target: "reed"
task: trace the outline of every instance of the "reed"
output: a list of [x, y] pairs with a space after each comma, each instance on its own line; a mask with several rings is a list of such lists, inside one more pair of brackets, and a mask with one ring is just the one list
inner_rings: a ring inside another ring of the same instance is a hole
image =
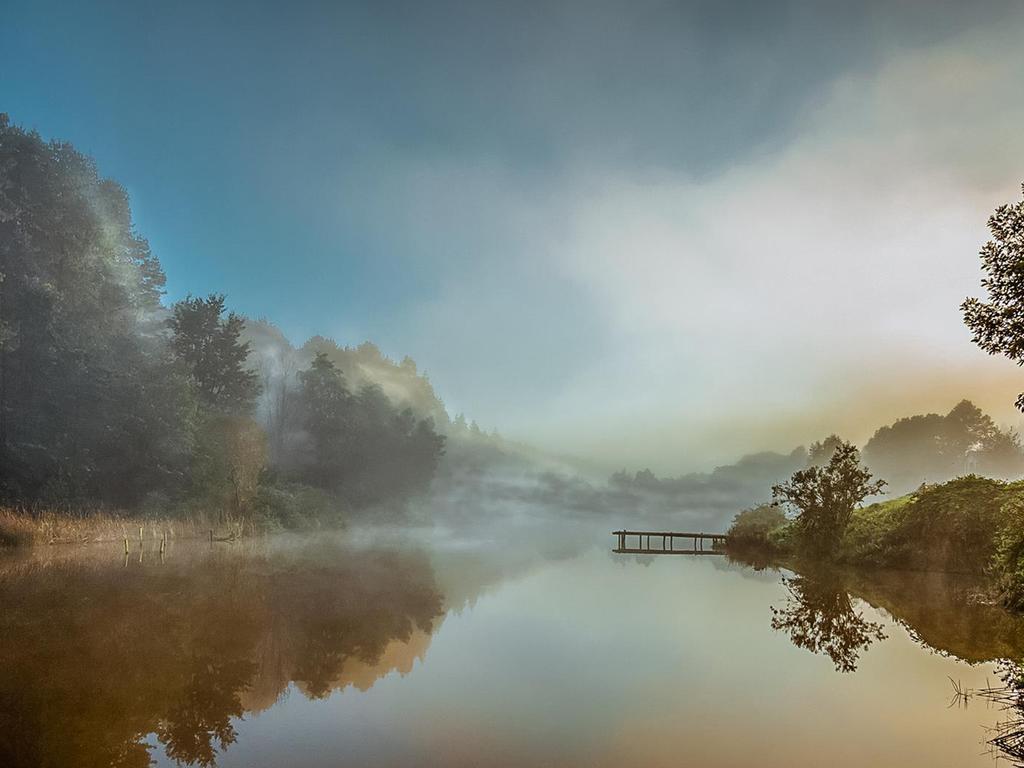
[[71, 512], [58, 509], [32, 509], [12, 507], [0, 507], [0, 546], [15, 547], [74, 543], [119, 542], [136, 538], [132, 532], [139, 531], [141, 540], [151, 539], [162, 540], [166, 537], [183, 539], [203, 537], [211, 526], [206, 518], [146, 518], [109, 511]]

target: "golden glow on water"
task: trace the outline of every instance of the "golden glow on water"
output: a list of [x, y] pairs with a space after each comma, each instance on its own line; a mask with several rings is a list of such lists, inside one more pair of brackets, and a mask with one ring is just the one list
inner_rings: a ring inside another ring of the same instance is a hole
[[[759, 571], [718, 558], [635, 558], [591, 549], [555, 560], [503, 550], [353, 548], [339, 543], [299, 543], [171, 552], [171, 556], [124, 564], [106, 556], [52, 563], [9, 562], [0, 571], [3, 631], [0, 637], [0, 746], [6, 765], [174, 765], [175, 759], [224, 766], [450, 765], [529, 766], [736, 766], [990, 765], [983, 731], [1000, 717], [981, 702], [950, 708], [951, 677], [970, 689], [996, 680], [990, 659], [1022, 647], [1023, 623], [994, 608], [965, 604], [965, 586], [953, 578], [908, 574], [844, 577], [845, 590], [807, 582], [791, 596], [775, 572]], [[850, 637], [826, 636], [833, 657], [795, 646], [793, 632], [819, 631], [820, 625], [773, 631], [772, 606], [799, 617], [829, 615]], [[855, 615], [881, 626], [886, 639], [869, 642], [849, 627]], [[844, 662], [857, 667], [853, 673], [835, 671]]]

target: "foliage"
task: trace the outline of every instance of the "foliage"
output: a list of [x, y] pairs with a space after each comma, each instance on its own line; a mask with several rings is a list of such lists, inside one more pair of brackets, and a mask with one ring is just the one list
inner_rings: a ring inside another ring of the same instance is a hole
[[901, 419], [877, 430], [864, 449], [864, 460], [872, 471], [885, 476], [897, 491], [907, 491], [925, 482], [941, 482], [972, 471], [1003, 477], [1018, 477], [1024, 469], [1024, 456], [1016, 433], [999, 429], [990, 417], [968, 400], [963, 400], [944, 416], [936, 414], [920, 415]]
[[869, 496], [879, 493], [886, 483], [881, 480], [873, 480], [870, 472], [861, 466], [857, 449], [850, 443], [842, 442], [834, 450], [827, 464], [823, 466], [814, 465], [794, 473], [789, 481], [772, 487], [773, 498], [792, 507], [797, 513], [796, 522], [800, 536], [808, 548], [820, 554], [827, 555], [834, 553], [846, 529], [855, 506]]
[[808, 466], [825, 466], [829, 461], [837, 449], [843, 444], [843, 440], [836, 434], [832, 434], [822, 440], [812, 443], [808, 450]]
[[312, 484], [343, 492], [346, 497], [356, 504], [378, 503], [389, 496], [405, 497], [426, 490], [436, 470], [444, 449], [444, 438], [435, 431], [431, 419], [417, 419], [409, 408], [398, 410], [377, 386], [367, 385], [354, 395], [349, 393], [340, 372], [324, 353], [319, 353], [308, 370], [299, 373], [301, 384], [298, 408], [303, 420], [302, 424], [310, 438], [308, 449], [297, 460], [297, 472]]
[[1004, 604], [1015, 610], [1024, 610], [1024, 491], [1007, 501], [1002, 508], [1002, 521], [995, 540], [995, 552], [993, 564], [999, 576]]
[[349, 509], [333, 495], [322, 489], [294, 482], [283, 482], [278, 478], [265, 475], [261, 480], [253, 506], [253, 515], [267, 530], [299, 530], [322, 526], [343, 527], [345, 516]]
[[838, 559], [848, 562], [876, 565], [894, 565], [902, 555], [903, 538], [901, 532], [907, 518], [907, 509], [915, 497], [910, 494], [854, 509], [838, 552]]
[[727, 533], [730, 545], [736, 547], [753, 547], [772, 548], [772, 535], [777, 533], [783, 527], [787, 525], [788, 520], [781, 508], [774, 504], [762, 504], [742, 511], [735, 516]]
[[212, 412], [230, 414], [250, 414], [260, 390], [256, 373], [245, 367], [249, 351], [249, 344], [239, 340], [244, 321], [232, 311], [225, 316], [225, 297], [221, 294], [212, 294], [204, 299], [190, 296], [174, 305], [168, 324], [173, 333], [171, 342], [175, 355], [184, 364], [200, 404]]
[[[158, 259], [134, 229], [127, 194], [118, 184], [100, 177], [93, 162], [66, 143], [48, 142], [0, 117], [0, 502], [83, 511], [109, 507], [235, 519], [259, 517], [271, 525], [311, 524], [319, 512], [337, 522], [338, 510], [408, 497], [429, 487], [445, 445], [430, 416], [448, 419], [442, 404], [411, 358], [393, 364], [372, 343], [344, 349], [319, 336], [297, 351], [275, 338], [279, 359], [254, 351], [245, 319], [228, 310], [224, 295], [189, 296], [168, 309], [162, 304], [164, 275]], [[357, 386], [350, 392], [334, 360], [349, 363]], [[296, 355], [313, 359], [308, 371], [297, 378]], [[8, 541], [33, 539], [12, 529]], [[254, 322], [268, 339], [277, 330]]]
[[[1020, 365], [1024, 363], [1024, 200], [999, 206], [987, 221], [991, 239], [985, 243], [980, 252], [982, 267], [986, 275], [981, 284], [988, 294], [988, 301], [968, 297], [961, 306], [965, 323], [972, 332], [974, 343], [990, 354], [1002, 354]], [[1016, 401], [1016, 407], [1024, 412], [1024, 393]]]
[[260, 477], [266, 465], [267, 454], [266, 437], [262, 429], [250, 416], [211, 415], [205, 419], [197, 434], [192, 473], [194, 497], [217, 510], [222, 522], [228, 522], [239, 518], [248, 511], [257, 494]]
[[164, 275], [147, 242], [135, 233], [125, 192], [117, 183], [100, 178], [92, 161], [67, 144], [43, 141], [38, 135], [13, 126], [0, 115], [0, 494], [9, 500], [98, 501], [119, 504], [135, 504], [145, 492], [179, 483], [187, 464], [189, 399], [183, 380], [162, 339], [160, 315]]
[[898, 533], [901, 546], [897, 553], [902, 561], [911, 567], [964, 572], [980, 572], [990, 563], [994, 552], [994, 537], [1001, 524], [1003, 505], [1020, 490], [1018, 485], [970, 475], [936, 486], [927, 486], [919, 490], [907, 508], [906, 517]]

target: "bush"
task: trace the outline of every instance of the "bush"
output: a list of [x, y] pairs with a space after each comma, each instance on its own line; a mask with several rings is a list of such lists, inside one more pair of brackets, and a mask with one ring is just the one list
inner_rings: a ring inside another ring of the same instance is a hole
[[782, 510], [774, 504], [763, 504], [744, 510], [736, 515], [728, 532], [729, 546], [740, 547], [775, 548], [781, 541], [779, 534], [782, 530], [789, 527], [789, 522]]
[[848, 562], [883, 566], [893, 564], [904, 557], [903, 528], [906, 522], [908, 509], [914, 498], [914, 494], [901, 497], [854, 509], [838, 553], [839, 560]]
[[918, 491], [908, 506], [906, 519], [899, 533], [902, 540], [900, 561], [891, 563], [898, 566], [954, 572], [982, 572], [991, 564], [996, 548], [996, 534], [1002, 526], [1004, 504], [1022, 491], [1020, 484], [1009, 484], [996, 480], [970, 475], [939, 485], [929, 486]]
[[342, 503], [335, 497], [320, 489], [297, 483], [278, 484], [265, 479], [259, 486], [253, 508], [255, 518], [260, 525], [269, 530], [299, 530], [325, 526], [344, 526], [344, 511]]
[[994, 568], [998, 576], [1004, 604], [1014, 610], [1024, 610], [1024, 499], [1018, 494], [1003, 506], [1003, 523], [996, 537], [996, 551], [993, 561]]

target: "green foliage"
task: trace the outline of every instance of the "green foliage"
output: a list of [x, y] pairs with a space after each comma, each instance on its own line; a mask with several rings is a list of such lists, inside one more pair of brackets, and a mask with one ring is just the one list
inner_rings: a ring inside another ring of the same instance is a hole
[[253, 517], [268, 529], [300, 530], [323, 525], [335, 527], [343, 526], [348, 509], [337, 498], [326, 491], [299, 483], [283, 483], [266, 476], [259, 486], [253, 506]]
[[871, 473], [861, 466], [857, 449], [850, 443], [840, 442], [834, 449], [827, 463], [823, 466], [814, 465], [796, 472], [789, 481], [772, 487], [773, 498], [788, 505], [796, 511], [796, 525], [804, 547], [820, 555], [830, 556], [836, 551], [848, 524], [855, 506], [869, 496], [879, 493], [886, 483], [881, 480], [872, 480]]
[[999, 576], [1005, 604], [1013, 610], [1024, 610], [1024, 494], [1016, 495], [1005, 503], [1002, 509], [1002, 523], [995, 540], [995, 554], [993, 564]]
[[175, 354], [185, 367], [200, 404], [211, 412], [229, 414], [250, 414], [260, 390], [257, 375], [245, 366], [249, 352], [249, 343], [240, 341], [244, 320], [233, 312], [225, 316], [225, 296], [213, 294], [204, 299], [190, 296], [174, 305], [168, 324], [172, 332], [171, 344]]
[[59, 498], [63, 502], [135, 503], [148, 491], [178, 484], [187, 466], [189, 396], [182, 377], [161, 338], [160, 319], [163, 273], [147, 242], [135, 233], [125, 191], [116, 183], [100, 178], [92, 161], [67, 144], [43, 141], [38, 135], [13, 126], [0, 116], [0, 496], [19, 501]]
[[936, 486], [928, 486], [918, 491], [912, 503], [908, 505], [906, 518], [900, 532], [904, 550], [901, 555], [911, 567], [952, 571], [977, 572], [989, 564], [994, 553], [994, 537], [1002, 518], [1002, 507], [1018, 487], [987, 478], [970, 475]]
[[854, 509], [839, 549], [838, 558], [844, 561], [878, 565], [891, 565], [897, 549], [902, 546], [901, 532], [907, 516], [907, 507], [913, 500], [913, 496], [908, 495]]
[[[107, 505], [235, 519], [258, 516], [286, 527], [325, 516], [335, 521], [346, 503], [368, 505], [425, 491], [437, 468], [445, 444], [424, 411], [448, 420], [441, 402], [411, 359], [393, 364], [372, 343], [345, 350], [320, 336], [309, 341], [300, 354], [321, 352], [298, 380], [294, 361], [253, 354], [244, 319], [227, 309], [223, 294], [187, 298], [167, 310], [162, 304], [164, 277], [160, 263], [134, 229], [127, 195], [118, 184], [100, 178], [93, 162], [66, 143], [47, 142], [0, 117], [0, 501], [80, 508]], [[335, 365], [335, 358], [351, 363], [359, 387], [350, 392]], [[272, 456], [274, 470], [292, 481], [288, 486], [267, 484], [265, 471]], [[262, 384], [273, 382], [274, 389], [261, 401]], [[384, 381], [389, 394], [369, 382]]]
[[993, 563], [1009, 510], [1024, 496], [1024, 486], [971, 475], [939, 485], [923, 486], [915, 493], [855, 510], [839, 550], [838, 559], [853, 564], [950, 572], [981, 573]]
[[398, 410], [377, 386], [365, 385], [355, 396], [349, 393], [340, 372], [326, 354], [319, 353], [309, 368], [298, 375], [301, 383], [298, 406], [304, 428], [310, 439], [308, 450], [298, 458], [296, 469], [301, 477], [311, 484], [339, 492], [358, 506], [377, 503], [389, 497], [401, 498], [426, 490], [444, 451], [444, 437], [436, 433], [431, 419], [417, 419], [409, 408]]
[[[972, 330], [974, 343], [990, 354], [1002, 354], [1019, 364], [1024, 363], [1024, 317], [1021, 309], [1024, 305], [1024, 200], [1016, 203], [1000, 205], [987, 221], [992, 238], [985, 243], [980, 252], [982, 267], [987, 276], [982, 281], [982, 287], [988, 292], [988, 302], [970, 297], [961, 304], [965, 324]], [[1024, 411], [1024, 393], [1016, 401], [1017, 408]]]
[[761, 504], [738, 513], [734, 518], [728, 532], [730, 546], [739, 548], [748, 547], [767, 548], [774, 549], [777, 542], [778, 532], [789, 523], [784, 513], [776, 504]]

